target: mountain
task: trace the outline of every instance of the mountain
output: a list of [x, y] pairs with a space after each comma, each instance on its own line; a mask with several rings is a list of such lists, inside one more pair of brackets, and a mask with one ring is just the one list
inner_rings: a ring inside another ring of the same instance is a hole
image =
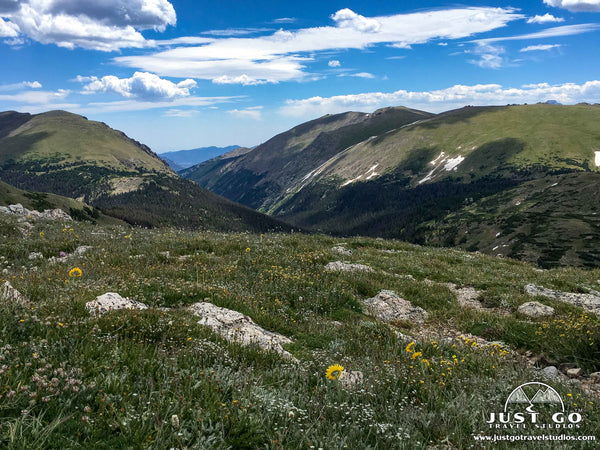
[[268, 141], [241, 155], [213, 159], [181, 172], [181, 175], [192, 180], [214, 192], [263, 212], [272, 212], [304, 186], [309, 178], [319, 172], [322, 166], [360, 142], [391, 131], [411, 123], [431, 117], [430, 113], [404, 108], [384, 108], [371, 114], [352, 112], [325, 116], [298, 126], [273, 138]]
[[133, 224], [148, 226], [174, 226], [242, 231], [251, 230], [289, 229], [283, 223], [222, 198], [201, 188], [192, 182], [182, 179], [163, 161], [146, 146], [109, 127], [103, 123], [88, 120], [84, 117], [63, 111], [55, 111], [34, 115], [9, 111], [0, 113], [0, 179], [22, 190], [48, 192], [84, 201], [113, 216]]
[[[322, 133], [307, 145], [292, 147], [297, 153], [289, 152], [284, 145], [278, 153], [276, 143], [290, 142], [292, 137], [305, 143], [310, 140], [308, 131], [315, 128], [313, 121], [282, 134], [245, 155], [227, 162], [208, 162], [195, 167], [195, 172], [183, 174], [217, 193], [305, 228], [342, 235], [365, 235], [398, 238], [421, 244], [453, 246], [532, 261], [543, 267], [562, 265], [600, 266], [600, 219], [597, 214], [600, 197], [600, 106], [584, 104], [571, 106], [537, 104], [499, 107], [467, 107], [436, 115], [422, 113], [421, 119], [365, 135], [362, 131], [369, 119], [348, 124]], [[349, 145], [340, 151], [338, 146], [327, 145], [332, 134], [336, 136], [362, 136], [358, 139], [346, 139]], [[316, 160], [311, 150], [317, 140], [324, 143], [318, 151], [323, 158]], [[286, 182], [283, 186], [273, 183], [279, 170]], [[348, 118], [359, 113], [347, 113], [331, 117]]]
[[241, 147], [237, 145], [231, 145], [233, 146], [221, 147], [212, 146], [208, 147], [204, 147], [188, 150], [172, 151], [158, 154], [158, 156], [168, 163], [171, 168], [176, 171], [183, 170], [207, 160], [217, 157], [223, 154], [234, 150]]

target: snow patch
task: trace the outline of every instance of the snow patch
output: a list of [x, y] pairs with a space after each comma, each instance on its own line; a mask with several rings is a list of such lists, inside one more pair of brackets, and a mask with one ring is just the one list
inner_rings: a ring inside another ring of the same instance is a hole
[[465, 159], [463, 156], [459, 155], [457, 157], [450, 159], [447, 160], [443, 170], [447, 171], [456, 170], [459, 164]]
[[421, 184], [432, 179], [436, 171], [442, 170], [449, 171], [456, 170], [459, 164], [463, 162], [465, 158], [461, 155], [451, 158], [444, 153], [446, 152], [441, 152], [440, 155], [433, 160], [428, 164], [434, 166], [432, 170], [422, 179], [417, 183]]
[[600, 167], [600, 151], [595, 151], [595, 163], [597, 167]]

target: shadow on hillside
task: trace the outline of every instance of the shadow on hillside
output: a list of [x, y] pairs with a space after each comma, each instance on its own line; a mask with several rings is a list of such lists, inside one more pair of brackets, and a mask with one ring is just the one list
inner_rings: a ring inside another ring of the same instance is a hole
[[4, 162], [11, 159], [17, 160], [26, 153], [37, 143], [46, 139], [53, 134], [49, 132], [39, 132], [36, 133], [5, 138], [1, 141], [0, 150], [0, 162]]
[[496, 110], [500, 108], [504, 108], [504, 106], [491, 106], [479, 107], [467, 106], [462, 108], [442, 113], [427, 121], [417, 124], [414, 128], [423, 127], [421, 128], [434, 129], [443, 125], [447, 125], [462, 122], [467, 122], [472, 118], [480, 114]]

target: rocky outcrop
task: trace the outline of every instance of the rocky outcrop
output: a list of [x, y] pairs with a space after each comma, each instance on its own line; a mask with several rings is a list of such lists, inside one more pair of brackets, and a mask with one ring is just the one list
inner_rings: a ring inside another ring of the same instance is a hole
[[25, 208], [20, 204], [5, 206], [0, 206], [0, 213], [13, 215], [33, 220], [58, 220], [69, 221], [73, 220], [70, 215], [69, 215], [60, 209], [49, 209], [42, 212], [34, 210], [29, 210]]
[[369, 314], [386, 323], [397, 321], [408, 321], [412, 323], [421, 323], [425, 321], [428, 315], [426, 311], [421, 308], [402, 298], [392, 291], [386, 290], [382, 290], [376, 296], [363, 301]]
[[208, 302], [200, 302], [190, 305], [188, 308], [193, 314], [201, 318], [197, 323], [207, 326], [230, 342], [237, 342], [243, 345], [256, 345], [262, 349], [273, 351], [289, 359], [296, 359], [281, 346], [287, 344], [293, 342], [290, 338], [264, 329], [258, 325], [249, 317], [239, 312], [225, 308], [220, 307]]
[[101, 315], [113, 310], [128, 309], [136, 309], [143, 310], [149, 307], [145, 304], [128, 298], [124, 298], [117, 293], [109, 292], [97, 297], [95, 300], [86, 303], [86, 307], [91, 315]]
[[551, 307], [535, 301], [531, 301], [523, 304], [519, 306], [517, 311], [522, 314], [528, 317], [535, 318], [551, 316], [554, 314], [555, 310]]
[[525, 290], [529, 295], [536, 296], [542, 296], [565, 303], [568, 303], [581, 308], [600, 317], [600, 296], [589, 293], [572, 293], [548, 289], [533, 284], [529, 284], [525, 286]]
[[343, 245], [339, 244], [331, 248], [332, 251], [345, 256], [349, 256], [352, 255], [352, 251], [351, 250], [344, 247]]
[[328, 263], [325, 267], [325, 272], [373, 272], [374, 270], [369, 266], [361, 264], [346, 263], [339, 261], [335, 261], [337, 262], [332, 262]]
[[20, 305], [25, 306], [29, 304], [29, 300], [27, 298], [11, 285], [9, 281], [6, 281], [0, 289], [0, 301], [5, 302], [15, 303]]

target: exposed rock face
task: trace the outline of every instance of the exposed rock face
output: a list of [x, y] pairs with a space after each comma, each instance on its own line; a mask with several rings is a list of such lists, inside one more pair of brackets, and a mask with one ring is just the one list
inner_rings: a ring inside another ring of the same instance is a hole
[[40, 212], [35, 210], [29, 210], [25, 208], [20, 204], [13, 205], [9, 205], [8, 207], [0, 206], [0, 212], [2, 213], [14, 215], [23, 217], [28, 219], [39, 220], [65, 220], [69, 221], [73, 220], [70, 216], [60, 209], [45, 210], [44, 212]]
[[86, 303], [86, 307], [92, 315], [101, 315], [113, 310], [126, 309], [146, 309], [149, 307], [145, 304], [128, 298], [124, 298], [117, 293], [109, 292], [97, 297], [95, 300]]
[[417, 306], [413, 306], [412, 303], [398, 296], [395, 292], [387, 290], [383, 290], [374, 297], [364, 300], [364, 303], [368, 310], [369, 314], [386, 323], [397, 321], [409, 321], [413, 323], [421, 323], [425, 321], [428, 315], [426, 311]]
[[337, 262], [332, 262], [328, 263], [325, 267], [325, 272], [373, 272], [374, 270], [369, 266], [364, 265], [360, 264], [346, 263], [339, 261], [335, 261]]
[[338, 382], [342, 384], [345, 388], [351, 388], [358, 384], [362, 383], [363, 379], [363, 373], [360, 371], [349, 371], [343, 370], [338, 378]]
[[534, 284], [529, 284], [525, 286], [525, 290], [529, 295], [536, 296], [542, 296], [574, 305], [594, 314], [600, 318], [600, 296], [588, 293], [572, 293], [553, 290], [537, 286]]
[[481, 293], [481, 292], [472, 287], [468, 287], [458, 288], [457, 284], [451, 283], [446, 283], [446, 286], [457, 296], [457, 300], [460, 306], [469, 308], [473, 309], [482, 310], [484, 309], [481, 303], [478, 299]]
[[554, 308], [551, 307], [538, 302], [533, 301], [522, 304], [518, 308], [518, 312], [526, 316], [533, 318], [552, 316], [555, 312]]
[[243, 345], [249, 345], [253, 344], [257, 345], [262, 349], [274, 351], [283, 356], [290, 359], [295, 359], [290, 353], [283, 349], [282, 344], [287, 344], [293, 342], [291, 339], [280, 334], [268, 331], [259, 326], [249, 317], [236, 311], [220, 307], [208, 302], [199, 302], [189, 306], [189, 310], [195, 315], [201, 317], [198, 323], [207, 326], [222, 336], [229, 341], [241, 343]]
[[352, 251], [349, 249], [347, 249], [341, 245], [337, 245], [331, 248], [332, 251], [340, 254], [345, 256], [349, 256], [352, 255]]
[[16, 303], [21, 305], [25, 305], [29, 304], [29, 300], [9, 283], [7, 280], [0, 289], [0, 301]]

